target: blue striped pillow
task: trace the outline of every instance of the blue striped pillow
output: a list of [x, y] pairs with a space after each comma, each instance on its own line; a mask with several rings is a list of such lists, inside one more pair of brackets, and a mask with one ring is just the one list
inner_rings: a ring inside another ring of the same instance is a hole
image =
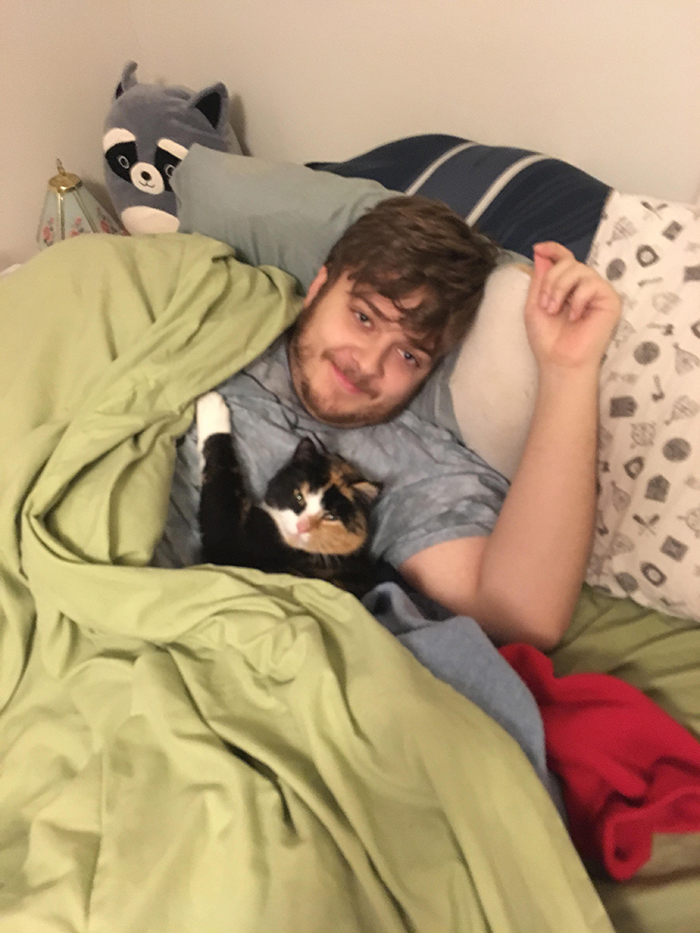
[[567, 162], [524, 149], [484, 145], [458, 137], [440, 134], [428, 134], [396, 140], [341, 163], [307, 162], [312, 169], [328, 171], [343, 176], [373, 179], [389, 189], [440, 199], [505, 248], [531, 258], [534, 243], [553, 239], [567, 246], [580, 261], [585, 261], [611, 187]]

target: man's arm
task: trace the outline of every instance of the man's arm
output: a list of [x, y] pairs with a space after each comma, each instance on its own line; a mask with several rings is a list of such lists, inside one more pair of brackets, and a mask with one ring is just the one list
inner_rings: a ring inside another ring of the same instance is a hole
[[496, 642], [526, 641], [545, 649], [557, 643], [566, 629], [585, 574], [594, 524], [598, 380], [600, 362], [620, 312], [619, 298], [611, 286], [559, 244], [546, 243], [535, 246], [535, 270], [525, 309], [528, 337], [538, 364], [539, 380], [535, 410], [523, 456], [491, 536], [461, 539], [429, 547], [403, 563], [400, 570], [410, 583], [457, 613], [473, 616]]

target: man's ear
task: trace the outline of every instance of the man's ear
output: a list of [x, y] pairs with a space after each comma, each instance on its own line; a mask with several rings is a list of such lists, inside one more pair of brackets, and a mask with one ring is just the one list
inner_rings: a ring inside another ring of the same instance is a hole
[[308, 289], [304, 303], [305, 308], [312, 302], [328, 278], [328, 271], [325, 265], [321, 267]]

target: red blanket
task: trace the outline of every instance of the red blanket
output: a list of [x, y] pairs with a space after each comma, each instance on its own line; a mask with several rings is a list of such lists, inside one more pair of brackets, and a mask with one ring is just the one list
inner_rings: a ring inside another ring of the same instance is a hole
[[543, 719], [549, 768], [561, 778], [572, 839], [582, 857], [602, 863], [612, 878], [627, 880], [650, 858], [653, 833], [700, 832], [700, 742], [638, 689], [614, 677], [596, 673], [584, 673], [555, 678], [551, 660], [530, 645], [518, 644], [501, 648], [501, 653], [526, 683], [536, 699]]

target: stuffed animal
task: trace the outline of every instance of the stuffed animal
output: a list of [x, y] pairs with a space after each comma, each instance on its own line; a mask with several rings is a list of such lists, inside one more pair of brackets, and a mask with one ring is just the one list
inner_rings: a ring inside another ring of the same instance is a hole
[[209, 148], [240, 153], [241, 148], [228, 120], [228, 91], [222, 82], [212, 85], [197, 93], [184, 87], [139, 83], [135, 75], [137, 64], [132, 61], [125, 66], [106, 120], [103, 140], [106, 186], [115, 208], [127, 230], [133, 234], [177, 231], [179, 224], [176, 199], [170, 185], [170, 176], [194, 142]]

